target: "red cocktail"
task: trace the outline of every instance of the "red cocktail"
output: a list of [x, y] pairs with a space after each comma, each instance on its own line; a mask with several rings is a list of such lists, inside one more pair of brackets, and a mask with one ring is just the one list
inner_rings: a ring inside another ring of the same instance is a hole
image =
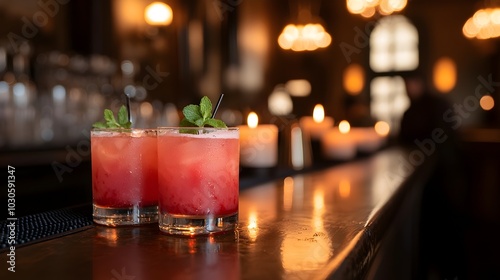
[[129, 129], [125, 130], [107, 129], [93, 129], [91, 133], [92, 186], [93, 193], [94, 219], [96, 223], [107, 225], [128, 225], [157, 222], [158, 188], [157, 155], [156, 130]]
[[208, 128], [160, 128], [158, 132], [158, 150], [159, 200], [160, 214], [159, 221], [161, 230], [167, 233], [186, 235], [207, 234], [216, 232], [233, 230], [237, 224], [239, 185], [239, 132], [237, 128], [222, 129]]

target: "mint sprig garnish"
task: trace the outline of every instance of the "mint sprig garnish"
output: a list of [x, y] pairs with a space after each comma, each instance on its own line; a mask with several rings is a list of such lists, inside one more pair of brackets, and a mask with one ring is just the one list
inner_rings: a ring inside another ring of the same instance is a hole
[[93, 124], [94, 129], [95, 128], [117, 128], [130, 129], [132, 124], [128, 119], [128, 115], [126, 107], [122, 105], [119, 110], [116, 119], [113, 113], [110, 109], [105, 109], [104, 112], [104, 116], [105, 122], [97, 122]]
[[180, 127], [201, 127], [210, 126], [216, 128], [227, 128], [227, 125], [223, 121], [218, 119], [212, 118], [212, 104], [210, 100], [207, 96], [203, 96], [201, 100], [199, 105], [188, 105], [184, 107], [182, 111], [184, 116], [180, 123]]

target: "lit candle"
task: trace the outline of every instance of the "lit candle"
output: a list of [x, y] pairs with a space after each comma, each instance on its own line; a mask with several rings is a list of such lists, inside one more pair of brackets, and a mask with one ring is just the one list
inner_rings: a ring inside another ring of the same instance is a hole
[[240, 162], [241, 166], [250, 167], [257, 167], [262, 168], [273, 167], [277, 165], [278, 155], [277, 146], [278, 134], [278, 130], [277, 126], [271, 124], [263, 125], [258, 125], [258, 117], [256, 113], [252, 112], [248, 115], [247, 122], [247, 126], [243, 125], [239, 126], [240, 136]]
[[324, 133], [321, 138], [321, 143], [323, 150], [324, 156], [329, 159], [340, 160], [348, 160], [353, 158], [356, 156], [357, 150], [356, 142], [350, 133], [350, 124], [344, 120], [339, 123], [339, 126]]
[[318, 140], [320, 139], [322, 134], [329, 130], [333, 125], [333, 118], [329, 117], [325, 117], [324, 109], [321, 104], [317, 104], [314, 109], [312, 118], [308, 116], [300, 118], [300, 125], [304, 131], [310, 135], [311, 139]]

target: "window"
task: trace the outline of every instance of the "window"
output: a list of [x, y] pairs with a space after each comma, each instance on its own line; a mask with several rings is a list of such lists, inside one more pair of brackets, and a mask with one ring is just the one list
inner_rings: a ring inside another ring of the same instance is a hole
[[409, 106], [409, 100], [406, 94], [404, 83], [399, 72], [415, 70], [418, 66], [419, 62], [418, 39], [418, 31], [414, 26], [405, 16], [398, 15], [381, 18], [371, 34], [370, 41], [370, 67], [373, 71], [375, 75], [370, 84], [371, 100], [371, 113], [373, 118], [387, 122], [391, 127], [391, 133], [394, 134], [398, 133], [400, 120], [404, 112]]

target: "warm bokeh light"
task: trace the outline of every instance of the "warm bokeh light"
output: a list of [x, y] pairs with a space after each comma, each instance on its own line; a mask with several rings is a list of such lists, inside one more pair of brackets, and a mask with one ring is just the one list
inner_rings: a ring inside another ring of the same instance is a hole
[[300, 97], [304, 97], [310, 95], [311, 91], [311, 85], [309, 81], [305, 79], [296, 79], [294, 80], [289, 80], [285, 85], [285, 87], [288, 92], [291, 96]]
[[343, 84], [344, 88], [348, 94], [353, 95], [358, 95], [362, 90], [364, 86], [364, 82], [365, 78], [364, 74], [364, 70], [362, 66], [358, 64], [351, 64], [345, 69], [343, 77]]
[[338, 191], [341, 198], [347, 198], [350, 196], [351, 190], [351, 185], [349, 180], [348, 179], [344, 179], [339, 182]]
[[416, 69], [419, 64], [419, 54], [418, 50], [419, 40], [418, 31], [408, 18], [401, 15], [395, 15], [384, 17], [378, 21], [378, 23], [373, 30], [370, 37], [370, 67], [376, 72], [403, 71], [408, 71]]
[[369, 18], [375, 15], [376, 11], [375, 7], [367, 7], [359, 14], [365, 18]]
[[325, 117], [324, 107], [320, 104], [317, 104], [314, 108], [313, 113], [313, 120], [317, 123], [319, 123], [323, 121]]
[[344, 120], [342, 120], [339, 124], [338, 128], [340, 133], [345, 134], [349, 133], [350, 129], [350, 125], [348, 121]]
[[[238, 88], [246, 94], [254, 95], [262, 91], [265, 85], [266, 80], [265, 75], [265, 70], [269, 61], [268, 55], [270, 46], [274, 41], [270, 36], [267, 20], [263, 14], [255, 14], [252, 9], [244, 9], [238, 9], [237, 40], [237, 46], [233, 46], [239, 50], [236, 52], [238, 63], [230, 62], [232, 70], [234, 76], [231, 83], [231, 87]], [[207, 62], [207, 65], [213, 65], [208, 72], [212, 73], [216, 73], [219, 66], [214, 62], [220, 58], [220, 54], [208, 52], [207, 57], [215, 60], [212, 62]], [[215, 9], [222, 9], [219, 16], [224, 16], [226, 12], [222, 6]], [[216, 1], [217, 5], [226, 5], [225, 2]], [[206, 46], [200, 46], [206, 53]], [[211, 77], [208, 81], [212, 81]], [[215, 25], [215, 22], [210, 23]], [[205, 34], [208, 31], [204, 30]], [[208, 13], [208, 6], [206, 12]]]
[[146, 22], [151, 25], [161, 25], [166, 26], [170, 24], [171, 24], [173, 18], [173, 14], [172, 10], [170, 6], [164, 3], [160, 2], [154, 2], [152, 3], [146, 7], [144, 15]]
[[352, 14], [359, 14], [366, 18], [370, 18], [377, 12], [382, 15], [389, 15], [393, 13], [402, 11], [406, 7], [408, 0], [347, 0], [346, 4], [348, 11]]
[[[112, 3], [112, 9], [113, 29], [118, 35], [123, 36], [127, 34], [140, 28], [146, 27], [148, 25], [145, 20], [145, 16], [144, 3], [141, 1], [108, 1]], [[130, 57], [130, 55], [125, 55], [125, 57]]]
[[465, 37], [469, 38], [486, 39], [498, 37], [500, 36], [500, 8], [487, 8], [485, 9], [480, 9], [474, 13], [474, 15], [467, 20], [463, 26], [462, 31]]
[[440, 58], [435, 64], [433, 71], [433, 78], [434, 84], [437, 90], [443, 93], [447, 93], [451, 91], [455, 87], [456, 83], [457, 75], [457, 70], [455, 62], [451, 59], [447, 57]]
[[373, 79], [370, 86], [371, 88], [371, 100], [370, 109], [373, 119], [384, 121], [389, 124], [391, 135], [397, 135], [402, 116], [409, 106], [410, 102], [409, 98], [406, 92], [405, 83], [402, 77], [398, 76], [392, 77], [386, 76], [384, 77], [377, 77]]
[[313, 51], [319, 48], [324, 48], [328, 47], [332, 43], [332, 39], [329, 33], [325, 31], [324, 27], [318, 23], [310, 23], [305, 25], [300, 25], [290, 24], [286, 25], [278, 38], [278, 43], [281, 48], [286, 50], [301, 51]]
[[254, 112], [250, 112], [247, 118], [247, 125], [251, 128], [256, 128], [258, 125], [258, 115]]
[[153, 115], [153, 105], [150, 103], [146, 101], [144, 102], [142, 102], [140, 107], [139, 110], [140, 113], [142, 118], [147, 119], [151, 118]]
[[273, 115], [282, 116], [292, 113], [293, 109], [293, 102], [289, 93], [288, 93], [286, 88], [281, 85], [277, 85], [268, 98], [268, 109]]
[[484, 95], [480, 100], [480, 105], [483, 110], [487, 111], [492, 110], [495, 104], [493, 97], [489, 95]]
[[384, 137], [388, 135], [390, 131], [390, 127], [389, 124], [383, 121], [378, 121], [374, 126], [375, 132], [380, 136]]

